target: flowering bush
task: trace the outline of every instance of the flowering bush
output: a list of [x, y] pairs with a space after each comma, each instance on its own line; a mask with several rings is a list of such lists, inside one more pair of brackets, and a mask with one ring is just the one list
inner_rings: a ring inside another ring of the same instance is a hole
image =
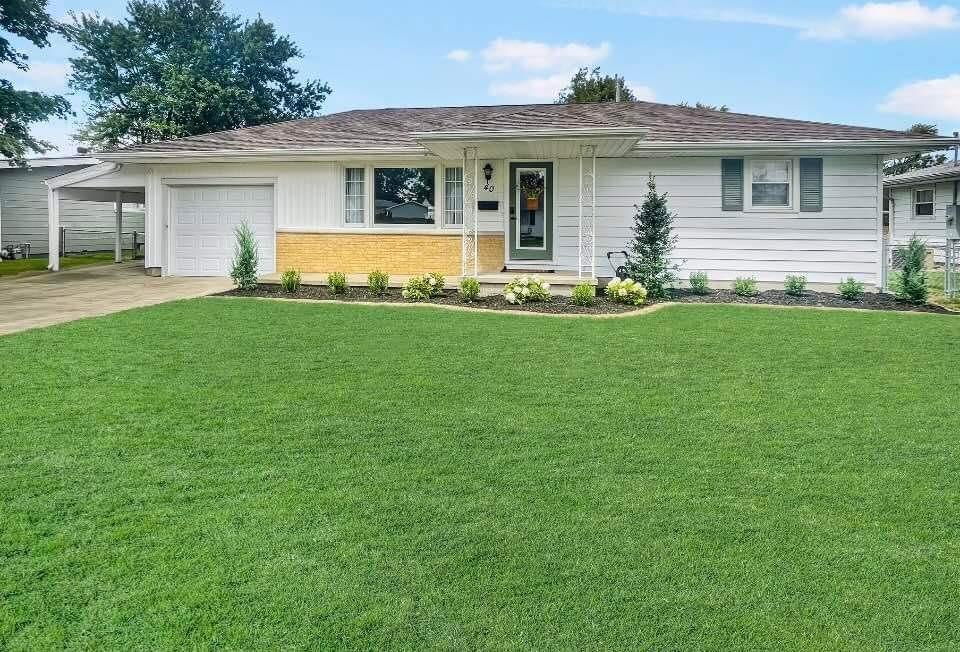
[[328, 289], [333, 294], [345, 294], [348, 288], [346, 275], [341, 272], [333, 272], [328, 275]]
[[535, 276], [531, 277], [525, 276], [520, 277], [516, 277], [504, 286], [503, 295], [507, 302], [513, 304], [521, 305], [527, 302], [531, 302], [548, 301], [551, 297], [550, 288], [550, 284]]
[[300, 288], [302, 280], [300, 270], [290, 269], [283, 272], [280, 281], [280, 285], [285, 292], [294, 293]]
[[459, 292], [460, 299], [465, 302], [473, 302], [480, 296], [480, 284], [478, 279], [471, 277], [465, 277], [460, 281]]
[[807, 282], [806, 277], [802, 275], [786, 275], [784, 286], [786, 294], [797, 297], [802, 296], [805, 290]]
[[732, 287], [735, 294], [744, 297], [751, 297], [756, 296], [759, 292], [757, 284], [757, 279], [754, 277], [737, 277], [733, 283]]
[[414, 301], [423, 301], [442, 294], [445, 280], [441, 274], [435, 273], [431, 273], [424, 276], [414, 276], [407, 280], [403, 287], [401, 294], [403, 298]]
[[615, 278], [608, 283], [605, 289], [606, 296], [615, 302], [620, 303], [637, 305], [641, 305], [646, 301], [647, 295], [647, 291], [645, 287], [638, 282], [630, 278], [622, 280]]
[[697, 272], [694, 272], [689, 275], [689, 285], [691, 289], [695, 294], [704, 295], [709, 294], [710, 291], [708, 274], [702, 270]]
[[380, 295], [386, 294], [389, 286], [389, 275], [386, 273], [379, 270], [376, 270], [369, 273], [368, 278], [368, 287], [373, 294]]
[[590, 306], [594, 304], [595, 300], [595, 286], [589, 282], [581, 282], [574, 287], [571, 293], [571, 302], [576, 305], [585, 306]]

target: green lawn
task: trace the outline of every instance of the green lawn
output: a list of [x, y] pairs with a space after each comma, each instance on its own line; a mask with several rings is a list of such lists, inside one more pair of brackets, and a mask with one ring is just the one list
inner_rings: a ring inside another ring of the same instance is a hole
[[[31, 273], [45, 272], [49, 262], [46, 255], [34, 256], [28, 259], [4, 260], [0, 262], [0, 277]], [[114, 261], [114, 252], [98, 252], [87, 254], [78, 254], [61, 257], [60, 262], [60, 268], [65, 269], [96, 264], [106, 264]], [[124, 252], [124, 260], [132, 260], [130, 252]]]
[[0, 338], [0, 443], [0, 648], [465, 648], [656, 648], [957, 649], [960, 640], [960, 317], [687, 305], [626, 319], [578, 320], [411, 309], [203, 299], [171, 304]]

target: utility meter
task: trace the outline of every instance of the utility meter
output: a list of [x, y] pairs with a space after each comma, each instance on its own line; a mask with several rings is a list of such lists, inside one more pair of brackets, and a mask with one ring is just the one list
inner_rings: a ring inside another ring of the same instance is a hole
[[960, 240], [960, 213], [960, 208], [957, 204], [946, 206], [946, 238], [949, 240]]

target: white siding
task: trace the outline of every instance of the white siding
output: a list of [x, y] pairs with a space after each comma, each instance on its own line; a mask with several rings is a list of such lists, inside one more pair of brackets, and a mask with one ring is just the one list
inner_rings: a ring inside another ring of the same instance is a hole
[[[676, 253], [684, 278], [690, 271], [705, 270], [718, 285], [741, 275], [752, 275], [765, 282], [781, 282], [787, 273], [803, 274], [814, 283], [834, 283], [849, 275], [875, 285], [878, 271], [879, 185], [876, 156], [824, 156], [824, 210], [812, 213], [734, 212], [720, 210], [720, 157], [624, 158], [597, 159], [597, 275], [608, 275], [605, 252], [627, 248], [636, 204], [642, 202], [649, 173], [655, 174], [659, 191], [669, 193], [668, 206], [679, 215], [675, 225], [679, 241]], [[194, 181], [236, 186], [253, 179], [275, 185], [276, 222], [280, 230], [324, 231], [344, 229], [342, 212], [343, 167], [357, 164], [346, 161], [341, 163], [207, 164], [155, 165], [147, 173], [148, 234], [162, 233], [170, 187]], [[553, 267], [570, 270], [577, 268], [578, 164], [576, 158], [557, 161], [555, 177], [557, 185], [555, 259]], [[500, 211], [480, 214], [480, 231], [503, 232], [507, 195], [507, 161], [493, 159], [495, 192], [483, 198], [500, 201]], [[159, 266], [166, 257], [163, 239], [153, 237], [147, 249], [147, 267]], [[437, 203], [442, 202], [442, 176], [438, 176]], [[460, 161], [430, 162], [436, 165], [460, 165]]]
[[[893, 226], [893, 241], [898, 244], [902, 244], [906, 242], [915, 234], [922, 238], [932, 245], [945, 245], [945, 230], [946, 206], [953, 203], [954, 181], [931, 184], [921, 184], [917, 186], [897, 187], [892, 189], [894, 221]], [[934, 215], [915, 217], [913, 201], [914, 190], [920, 187], [928, 188], [935, 187]]]
[[[86, 166], [64, 166], [60, 167], [40, 167], [32, 169], [0, 169], [0, 240], [2, 244], [30, 242], [32, 254], [46, 254], [48, 250], [48, 204], [47, 187], [44, 180], [81, 169]], [[61, 226], [67, 227], [67, 251], [112, 251], [114, 246], [115, 210], [113, 203], [61, 200], [60, 208]], [[139, 240], [143, 242], [144, 214], [132, 205], [126, 205], [124, 212], [123, 233], [136, 231], [140, 233]], [[130, 236], [124, 236], [124, 247], [130, 246]]]
[[[781, 282], [786, 274], [805, 274], [810, 282], [836, 283], [850, 274], [868, 283], [876, 283], [879, 257], [877, 237], [879, 188], [876, 156], [824, 156], [824, 211], [804, 213], [731, 212], [720, 209], [721, 157], [634, 158], [602, 159], [597, 160], [597, 275], [609, 275], [605, 255], [607, 251], [625, 249], [630, 240], [635, 204], [642, 203], [649, 173], [655, 174], [658, 192], [668, 192], [668, 207], [679, 216], [674, 225], [679, 240], [675, 254], [681, 266], [681, 278], [700, 270], [708, 272], [713, 281], [728, 281], [740, 275], [751, 275], [764, 282]], [[578, 164], [576, 160], [561, 160], [559, 168], [557, 263], [560, 268], [577, 268]]]

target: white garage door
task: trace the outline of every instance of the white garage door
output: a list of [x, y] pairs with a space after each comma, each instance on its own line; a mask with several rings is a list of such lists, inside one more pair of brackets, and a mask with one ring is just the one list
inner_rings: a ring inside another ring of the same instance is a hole
[[173, 188], [173, 274], [184, 276], [225, 276], [229, 274], [234, 252], [235, 239], [234, 228], [245, 220], [255, 232], [259, 245], [260, 274], [275, 272], [275, 247], [273, 209], [273, 188], [269, 186], [190, 186]]

